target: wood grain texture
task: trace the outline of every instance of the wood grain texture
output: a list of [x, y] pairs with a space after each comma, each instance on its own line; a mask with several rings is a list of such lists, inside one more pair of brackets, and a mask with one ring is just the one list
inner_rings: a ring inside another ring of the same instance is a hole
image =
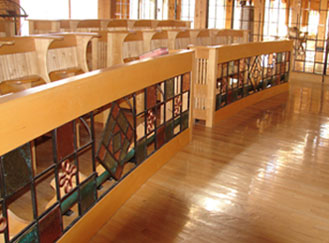
[[291, 84], [290, 91], [248, 107], [232, 117], [218, 123], [211, 129], [200, 125], [194, 126], [192, 142], [180, 152], [143, 185], [96, 235], [89, 241], [93, 243], [114, 242], [223, 242], [242, 243], [249, 242], [256, 243], [301, 242], [328, 242], [329, 183], [328, 148], [329, 85], [298, 83]]
[[70, 78], [27, 90], [8, 96], [0, 97], [0, 112], [3, 116], [0, 120], [0, 125], [3, 129], [0, 130], [0, 137], [6, 137], [6, 140], [0, 140], [0, 154], [4, 154], [9, 151], [63, 124], [100, 107], [127, 95], [144, 88], [178, 75], [183, 74], [192, 70], [192, 59], [195, 55], [190, 51], [186, 51], [148, 60], [144, 60], [134, 64], [123, 65], [82, 75], [78, 78]]

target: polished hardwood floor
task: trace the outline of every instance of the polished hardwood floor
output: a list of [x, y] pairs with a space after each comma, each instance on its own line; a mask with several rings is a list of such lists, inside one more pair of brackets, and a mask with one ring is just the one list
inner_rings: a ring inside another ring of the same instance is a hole
[[290, 92], [275, 97], [256, 104], [226, 120], [216, 124], [211, 130], [199, 124], [194, 127], [192, 142], [172, 159], [141, 188], [92, 239], [92, 243], [115, 242], [268, 242], [272, 243], [291, 242], [329, 242], [329, 85], [291, 82]]

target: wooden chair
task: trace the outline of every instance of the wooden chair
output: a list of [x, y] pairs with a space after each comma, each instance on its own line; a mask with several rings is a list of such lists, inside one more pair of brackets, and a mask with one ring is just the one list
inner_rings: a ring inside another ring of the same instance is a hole
[[111, 20], [110, 20], [107, 26], [107, 30], [112, 31], [128, 31], [129, 27], [129, 20], [125, 19], [113, 19]]
[[173, 29], [184, 29], [188, 28], [185, 22], [176, 20], [161, 20], [163, 21], [159, 21], [158, 25], [155, 27], [158, 29], [164, 30]]
[[190, 30], [185, 30], [187, 31], [182, 31], [177, 34], [176, 36], [175, 43], [175, 48], [173, 49], [186, 49], [189, 47], [187, 46], [191, 44], [191, 39], [190, 32], [191, 34]]
[[78, 25], [80, 21], [81, 20], [73, 20], [69, 19], [71, 20], [62, 20], [58, 21], [60, 22], [60, 31], [58, 32], [76, 32], [77, 30]]
[[47, 55], [47, 69], [50, 81], [54, 81], [62, 79], [84, 73], [89, 71], [87, 60], [87, 50], [88, 44], [92, 38], [99, 36], [95, 33], [55, 33], [63, 38], [53, 41], [49, 47]]
[[153, 35], [150, 42], [150, 49], [153, 50], [159, 48], [164, 48], [162, 47], [170, 48], [169, 45], [170, 41], [169, 40], [169, 36], [167, 31], [159, 31], [161, 32], [157, 32], [154, 34]]
[[47, 54], [48, 48], [53, 41], [61, 38], [62, 37], [50, 36], [30, 36], [28, 37], [8, 37], [0, 38], [0, 91], [1, 95], [20, 91], [46, 83], [50, 81], [47, 72]]
[[201, 30], [200, 31], [195, 39], [195, 43], [196, 45], [207, 46], [212, 44], [212, 39], [211, 30], [205, 29]]
[[125, 63], [130, 61], [137, 60], [139, 56], [145, 52], [144, 45], [145, 47], [143, 32], [139, 31], [134, 32], [120, 31], [114, 32], [108, 32], [107, 55], [107, 67], [113, 66], [113, 65]]
[[56, 20], [29, 20], [29, 33], [30, 35], [39, 34], [46, 34], [50, 33], [59, 32], [60, 30], [60, 21]]
[[158, 23], [158, 21], [154, 20], [136, 20], [133, 26], [133, 30], [142, 30], [151, 29], [155, 29]]
[[10, 37], [15, 35], [15, 26], [13, 21], [4, 20], [0, 20], [0, 37]]
[[107, 27], [109, 20], [93, 19], [89, 19], [91, 20], [82, 20], [78, 23], [77, 27], [77, 31], [80, 32], [87, 32], [96, 31], [105, 30]]

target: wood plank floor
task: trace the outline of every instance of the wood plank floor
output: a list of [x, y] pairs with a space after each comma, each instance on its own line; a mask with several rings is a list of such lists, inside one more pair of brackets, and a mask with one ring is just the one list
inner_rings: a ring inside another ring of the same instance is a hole
[[92, 243], [113, 242], [269, 242], [273, 243], [290, 242], [329, 242], [329, 86], [293, 83], [290, 92], [254, 105], [225, 121], [219, 122], [212, 130], [196, 124], [193, 133], [193, 141], [173, 158], [140, 189], [92, 239]]

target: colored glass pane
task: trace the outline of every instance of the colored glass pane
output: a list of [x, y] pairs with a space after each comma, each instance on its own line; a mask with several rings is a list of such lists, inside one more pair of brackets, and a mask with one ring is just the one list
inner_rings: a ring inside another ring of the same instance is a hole
[[115, 174], [116, 170], [116, 168], [118, 165], [117, 161], [115, 159], [111, 154], [107, 152], [103, 161], [102, 162], [102, 163], [108, 171], [112, 173], [113, 174]]
[[140, 163], [145, 160], [145, 159], [147, 155], [147, 151], [146, 140], [145, 138], [137, 142], [136, 149], [136, 156], [135, 158], [137, 163]]
[[147, 95], [147, 107], [148, 109], [154, 107], [156, 105], [157, 97], [156, 89], [157, 89], [156, 85], [149, 87], [146, 89]]
[[74, 139], [73, 126], [73, 122], [70, 122], [56, 129], [56, 134], [57, 142], [56, 146], [57, 148], [57, 152], [58, 160], [60, 161], [64, 159], [66, 157], [74, 152]]
[[165, 140], [168, 141], [173, 137], [174, 124], [172, 120], [171, 122], [170, 122], [166, 124], [165, 133]]
[[49, 243], [54, 242], [62, 235], [61, 224], [61, 212], [59, 206], [57, 206], [57, 207], [41, 219], [39, 224], [40, 240], [41, 243]]
[[18, 243], [38, 243], [38, 235], [37, 231], [36, 226], [33, 226], [28, 230], [21, 236], [16, 240], [13, 242]]
[[183, 114], [181, 118], [182, 120], [182, 124], [181, 122], [182, 126], [181, 129], [182, 131], [186, 129], [187, 127], [188, 129], [189, 121], [189, 113], [187, 112]]
[[80, 190], [81, 200], [81, 213], [84, 214], [91, 206], [95, 204], [96, 200], [96, 182], [95, 177], [93, 177], [91, 178], [81, 186]]
[[173, 97], [174, 95], [174, 79], [170, 79], [166, 81], [166, 98], [169, 99]]
[[126, 132], [128, 128], [129, 124], [127, 119], [123, 113], [121, 112], [120, 112], [117, 119], [117, 122], [123, 131]]
[[107, 146], [109, 142], [109, 140], [113, 132], [113, 130], [115, 126], [116, 123], [115, 120], [111, 117], [110, 116], [106, 124], [104, 131], [103, 140], [102, 138], [103, 143]]
[[190, 73], [185, 73], [183, 76], [183, 84], [182, 91], [184, 92], [189, 90], [190, 88]]
[[14, 193], [29, 183], [32, 179], [32, 162], [30, 142], [24, 145], [6, 154], [2, 158], [2, 160], [4, 172], [3, 172], [5, 184], [6, 194], [8, 196]]
[[157, 148], [160, 148], [165, 142], [165, 127], [163, 126], [157, 129], [157, 131], [156, 142], [157, 140]]
[[113, 138], [113, 152], [115, 153], [120, 150], [121, 146], [121, 135], [122, 134], [118, 133], [114, 135]]

